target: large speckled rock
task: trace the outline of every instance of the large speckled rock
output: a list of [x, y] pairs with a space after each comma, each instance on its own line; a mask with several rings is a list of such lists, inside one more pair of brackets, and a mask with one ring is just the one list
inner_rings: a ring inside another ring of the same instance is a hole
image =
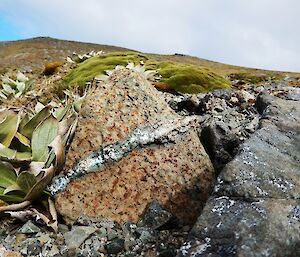
[[108, 218], [120, 223], [130, 220], [137, 221], [142, 214], [148, 203], [155, 199], [164, 207], [176, 215], [181, 222], [185, 224], [193, 223], [199, 214], [212, 189], [214, 182], [214, 173], [211, 162], [199, 140], [196, 128], [197, 118], [193, 117], [180, 117], [172, 111], [160, 97], [157, 91], [152, 87], [140, 76], [127, 70], [117, 70], [111, 77], [108, 83], [100, 85], [96, 92], [88, 98], [70, 153], [69, 162], [76, 157], [82, 157], [89, 153], [90, 155], [82, 159], [64, 175], [57, 176], [49, 188], [52, 193], [56, 195], [56, 206], [59, 213], [63, 215], [66, 220], [73, 221], [80, 217], [89, 218]]
[[158, 91], [152, 86], [141, 76], [126, 69], [121, 69], [116, 71], [109, 77], [109, 81], [105, 83], [99, 83], [94, 91], [88, 94], [82, 110], [81, 115], [74, 139], [68, 153], [65, 170], [67, 170], [74, 165], [74, 159], [81, 158], [97, 149], [103, 144], [108, 144], [125, 138], [131, 132], [140, 125], [153, 122], [158, 118], [162, 116], [174, 116], [174, 112], [169, 107], [161, 98]]
[[215, 188], [215, 195], [211, 197], [190, 234], [188, 240], [182, 247], [178, 256], [195, 257], [205, 256], [272, 257], [300, 256], [300, 157], [300, 101], [286, 100], [263, 94], [257, 98], [257, 106], [262, 115], [260, 124], [261, 128], [253, 134], [251, 138], [241, 146], [239, 154], [222, 170]]

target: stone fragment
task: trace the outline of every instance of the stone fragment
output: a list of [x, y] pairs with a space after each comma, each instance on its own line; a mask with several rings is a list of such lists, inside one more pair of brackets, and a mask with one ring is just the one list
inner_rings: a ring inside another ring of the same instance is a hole
[[35, 225], [31, 220], [30, 220], [26, 222], [19, 230], [20, 233], [27, 234], [31, 234], [40, 232], [40, 228]]
[[87, 226], [73, 226], [71, 231], [64, 233], [64, 237], [65, 241], [66, 244], [69, 249], [76, 249], [92, 234], [97, 230], [96, 228]]
[[3, 257], [22, 257], [22, 255], [18, 252], [14, 251], [10, 251], [6, 249], [6, 248], [1, 245], [0, 246], [0, 256]]
[[117, 238], [110, 242], [111, 243], [106, 244], [105, 248], [107, 253], [110, 254], [116, 254], [120, 252], [124, 249], [124, 240], [119, 238]]
[[163, 209], [160, 204], [156, 201], [151, 201], [153, 202], [149, 203], [140, 219], [138, 223], [138, 226], [151, 228], [152, 229], [158, 229], [163, 226], [167, 224], [172, 218], [174, 218], [172, 214], [169, 212]]

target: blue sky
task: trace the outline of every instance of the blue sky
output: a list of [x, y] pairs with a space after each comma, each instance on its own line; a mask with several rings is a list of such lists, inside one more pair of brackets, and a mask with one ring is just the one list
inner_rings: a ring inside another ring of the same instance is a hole
[[20, 32], [18, 29], [18, 27], [14, 26], [11, 22], [6, 19], [6, 17], [1, 17], [0, 15], [0, 39], [1, 41], [10, 40], [14, 40], [21, 39], [22, 37]]
[[11, 40], [28, 38], [38, 36], [48, 36], [65, 39], [121, 46], [146, 52], [165, 53], [183, 53], [226, 63], [251, 67], [300, 72], [300, 14], [300, 0], [294, 0], [168, 0], [53, 0], [49, 1], [41, 0], [0, 0], [0, 40]]

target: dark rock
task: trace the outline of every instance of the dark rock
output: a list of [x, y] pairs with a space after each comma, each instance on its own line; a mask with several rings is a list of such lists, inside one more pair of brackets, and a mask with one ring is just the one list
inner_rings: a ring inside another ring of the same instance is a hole
[[125, 235], [128, 234], [133, 234], [135, 231], [137, 227], [136, 224], [130, 221], [128, 221], [124, 223], [122, 227], [123, 232]]
[[140, 239], [142, 243], [152, 242], [156, 240], [157, 235], [156, 231], [151, 230], [153, 229], [142, 227], [138, 227], [136, 231], [136, 235], [137, 234], [139, 239]]
[[153, 229], [157, 229], [168, 226], [175, 218], [172, 214], [163, 208], [158, 202], [154, 200], [148, 204], [143, 214], [138, 222], [138, 226], [143, 227], [147, 227]]
[[300, 252], [299, 244], [300, 240], [299, 227], [300, 223], [298, 215], [299, 206], [300, 202], [293, 200], [284, 200], [273, 199], [259, 200], [255, 202], [248, 202], [241, 200], [234, 200], [228, 197], [220, 197], [210, 199], [198, 221], [192, 230], [189, 237], [191, 239], [181, 248], [179, 256], [193, 256], [197, 257], [204, 256], [245, 256], [249, 257], [260, 256], [299, 256]]
[[200, 134], [200, 138], [202, 143], [210, 157], [217, 173], [236, 155], [240, 144], [250, 137], [250, 136], [258, 127], [258, 113], [254, 107], [255, 99], [255, 95], [245, 91], [240, 91], [229, 89], [217, 90], [211, 92], [203, 93], [196, 95], [172, 96], [165, 94], [165, 98], [171, 108], [181, 115], [185, 116], [190, 115], [201, 115]]
[[215, 193], [207, 203], [197, 222], [190, 233], [187, 242], [181, 247], [178, 256], [194, 257], [207, 256], [267, 257], [272, 256], [277, 257], [300, 256], [300, 211], [300, 127], [300, 109], [299, 101], [281, 99], [267, 94], [260, 94], [256, 104], [262, 116], [259, 129], [244, 143], [240, 146], [240, 150], [235, 158], [222, 170], [215, 188]]
[[116, 238], [118, 239], [115, 239], [106, 245], [105, 248], [108, 254], [116, 254], [124, 250], [124, 241], [125, 243], [124, 239]]
[[40, 254], [42, 250], [42, 248], [40, 242], [36, 240], [36, 241], [33, 242], [28, 244], [27, 251], [28, 256], [36, 256], [40, 255]]

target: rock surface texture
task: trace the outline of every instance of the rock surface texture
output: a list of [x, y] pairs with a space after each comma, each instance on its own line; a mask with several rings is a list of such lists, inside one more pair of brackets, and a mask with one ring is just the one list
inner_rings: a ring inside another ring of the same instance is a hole
[[118, 69], [111, 75], [108, 82], [99, 85], [93, 94], [88, 97], [70, 152], [68, 164], [76, 158], [83, 158], [71, 169], [65, 174], [54, 179], [50, 189], [51, 193], [56, 194], [56, 205], [58, 212], [71, 222], [81, 217], [90, 218], [102, 218], [111, 219], [121, 224], [126, 221], [131, 220], [136, 222], [148, 203], [155, 199], [165, 208], [169, 210], [184, 224], [190, 224], [195, 221], [211, 192], [214, 182], [214, 171], [209, 158], [200, 142], [196, 128], [199, 119], [195, 116], [187, 117], [182, 117], [176, 114], [164, 101], [156, 90], [138, 74], [133, 73], [126, 69]]
[[[108, 83], [100, 84], [93, 94], [89, 95], [68, 160], [68, 169], [54, 180], [49, 188], [52, 194], [57, 194], [57, 205], [62, 214], [74, 224], [67, 225], [60, 220], [57, 233], [52, 232], [37, 219], [30, 216], [30, 209], [20, 213], [10, 213], [11, 217], [18, 218], [21, 222], [8, 217], [0, 221], [0, 256], [71, 256], [160, 256], [165, 257], [172, 256], [249, 257], [274, 257], [299, 256], [300, 235], [299, 164], [299, 111], [300, 89], [287, 86], [285, 82], [260, 86], [250, 86], [241, 90], [221, 90], [195, 95], [173, 95], [156, 91], [140, 76], [127, 70], [120, 70], [112, 75]], [[210, 163], [199, 141], [199, 136], [219, 176], [215, 188], [190, 233], [191, 226], [183, 226], [177, 221], [193, 220], [201, 208], [207, 196], [201, 192], [209, 192], [214, 177]], [[127, 221], [121, 225], [106, 218], [114, 219], [120, 223]], [[80, 160], [71, 168], [75, 158]], [[205, 172], [203, 167], [208, 167], [209, 172]], [[132, 117], [129, 108], [135, 113]], [[110, 101], [106, 97], [115, 99]]]
[[237, 155], [221, 172], [213, 194], [207, 203], [201, 215], [190, 233], [189, 238], [179, 251], [178, 256], [191, 256], [195, 257], [206, 256], [216, 257], [221, 256], [273, 257], [300, 256], [300, 158], [300, 106], [299, 89], [293, 88], [276, 92], [277, 97], [269, 95], [274, 93], [271, 89], [265, 88], [265, 93], [259, 94], [256, 101], [256, 106], [261, 115], [259, 128], [250, 138], [241, 145]]

